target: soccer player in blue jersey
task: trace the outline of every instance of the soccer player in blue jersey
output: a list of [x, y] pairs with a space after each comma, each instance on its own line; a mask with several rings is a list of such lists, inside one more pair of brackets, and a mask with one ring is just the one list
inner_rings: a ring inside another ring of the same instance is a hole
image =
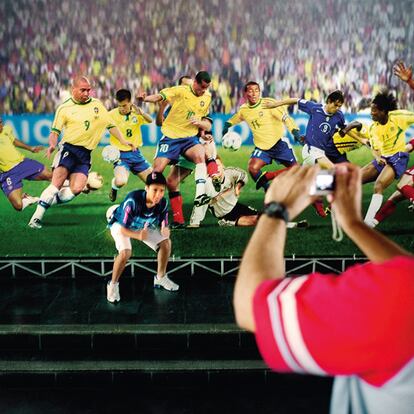
[[343, 162], [342, 158], [338, 156], [338, 152], [333, 140], [333, 136], [337, 128], [341, 129], [345, 127], [345, 121], [343, 113], [340, 110], [344, 102], [344, 95], [339, 89], [329, 94], [324, 105], [298, 98], [290, 98], [279, 101], [268, 100], [262, 106], [269, 109], [285, 105], [291, 105], [298, 104], [299, 109], [309, 114], [310, 118], [306, 128], [305, 143], [302, 151], [303, 163], [312, 165], [317, 163], [323, 168], [333, 168], [333, 164]]
[[132, 253], [131, 238], [142, 241], [156, 252], [158, 261], [157, 274], [154, 278], [154, 288], [163, 288], [169, 291], [177, 291], [180, 287], [165, 275], [171, 250], [170, 231], [168, 227], [168, 206], [167, 201], [164, 197], [166, 185], [165, 177], [160, 172], [152, 172], [147, 176], [145, 190], [138, 190], [130, 192], [122, 203], [113, 211], [109, 218], [109, 227], [119, 253], [114, 260], [112, 279], [107, 285], [107, 300], [112, 303], [120, 301], [119, 286], [119, 280]]
[[[336, 163], [344, 162], [344, 156], [338, 153], [333, 137], [337, 129], [340, 130], [345, 127], [345, 121], [344, 116], [340, 109], [344, 102], [344, 95], [340, 90], [336, 90], [329, 94], [324, 105], [298, 98], [290, 98], [276, 102], [269, 100], [264, 103], [262, 107], [270, 109], [281, 106], [298, 104], [299, 109], [309, 114], [310, 118], [307, 125], [302, 152], [303, 164], [313, 165], [317, 163], [323, 168], [331, 170]], [[319, 200], [313, 204], [318, 214], [322, 217], [326, 217], [326, 213], [323, 207], [323, 201]]]

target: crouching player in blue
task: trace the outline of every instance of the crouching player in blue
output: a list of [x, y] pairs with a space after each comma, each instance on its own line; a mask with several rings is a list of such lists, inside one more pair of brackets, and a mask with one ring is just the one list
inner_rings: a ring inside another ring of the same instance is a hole
[[[132, 253], [131, 238], [142, 241], [156, 252], [158, 261], [157, 274], [154, 278], [154, 288], [163, 288], [169, 291], [177, 291], [180, 287], [167, 277], [166, 271], [171, 249], [170, 231], [168, 227], [168, 204], [164, 197], [166, 186], [166, 180], [162, 173], [154, 172], [147, 176], [145, 190], [138, 190], [130, 192], [122, 203], [114, 210], [114, 206], [109, 208], [107, 214], [110, 231], [119, 253], [114, 260], [112, 279], [107, 286], [107, 300], [112, 303], [120, 301], [119, 286], [119, 280]], [[112, 215], [109, 209], [113, 209]]]

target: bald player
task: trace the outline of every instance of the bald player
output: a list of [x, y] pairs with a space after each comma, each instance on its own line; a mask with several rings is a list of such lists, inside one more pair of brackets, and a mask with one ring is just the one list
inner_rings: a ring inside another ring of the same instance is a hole
[[[49, 146], [46, 155], [49, 159], [58, 145], [58, 151], [53, 160], [53, 172], [51, 184], [42, 192], [37, 208], [28, 225], [32, 228], [39, 230], [42, 226], [42, 220], [46, 211], [53, 203], [58, 196], [61, 202], [68, 202], [80, 193], [86, 185], [88, 174], [91, 164], [91, 151], [96, 148], [106, 128], [121, 144], [131, 147], [134, 151], [136, 146], [125, 140], [120, 131], [114, 124], [109, 112], [99, 100], [91, 97], [91, 85], [87, 77], [81, 76], [74, 79], [72, 85], [71, 97], [57, 108], [49, 137]], [[66, 179], [69, 179], [69, 188], [60, 191]], [[61, 130], [64, 130], [62, 141], [57, 145]]]

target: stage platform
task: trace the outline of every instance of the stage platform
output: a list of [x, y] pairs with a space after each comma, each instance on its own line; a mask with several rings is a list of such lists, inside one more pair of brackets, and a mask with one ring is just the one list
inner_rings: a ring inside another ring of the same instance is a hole
[[[252, 335], [238, 328], [235, 324], [232, 306], [233, 287], [239, 262], [235, 259], [175, 261], [169, 276], [180, 284], [180, 290], [173, 293], [152, 288], [155, 261], [134, 261], [120, 283], [121, 303], [114, 305], [106, 302], [106, 280], [112, 264], [109, 259], [99, 260], [57, 261], [14, 259], [7, 263], [2, 259], [0, 276], [0, 412], [51, 413], [99, 413], [103, 412], [144, 413], [252, 412], [261, 413], [328, 413], [331, 379], [271, 373], [262, 362]], [[328, 272], [339, 271], [357, 259], [331, 259], [327, 262], [299, 259], [288, 264], [299, 273], [316, 269]]]

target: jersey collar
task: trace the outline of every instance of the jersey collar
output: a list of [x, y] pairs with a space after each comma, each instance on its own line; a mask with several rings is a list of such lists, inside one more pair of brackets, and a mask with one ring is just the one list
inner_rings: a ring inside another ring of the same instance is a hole
[[248, 104], [248, 107], [251, 109], [258, 107], [261, 103], [262, 102], [262, 98], [260, 98], [260, 99], [256, 104], [252, 105]]
[[85, 102], [83, 103], [76, 101], [72, 96], [71, 99], [75, 104], [80, 105], [85, 105], [91, 102], [92, 100], [92, 98], [90, 98]]

